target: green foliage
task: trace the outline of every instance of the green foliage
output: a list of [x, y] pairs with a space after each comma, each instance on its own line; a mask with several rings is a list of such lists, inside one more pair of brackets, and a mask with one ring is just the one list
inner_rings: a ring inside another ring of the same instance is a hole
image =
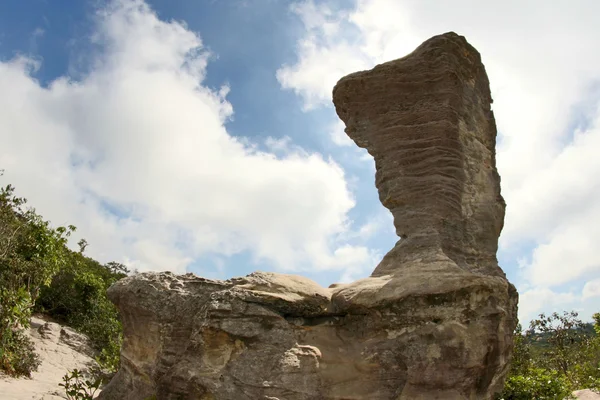
[[31, 372], [36, 371], [40, 364], [39, 356], [35, 353], [35, 349], [33, 343], [29, 337], [24, 334], [22, 330], [12, 330], [7, 334], [3, 334], [3, 342], [0, 349], [0, 368], [10, 375], [31, 377]]
[[594, 330], [598, 336], [599, 334], [600, 336], [600, 313], [595, 313], [594, 315], [593, 313], [594, 325]]
[[569, 379], [573, 381], [573, 369], [575, 365], [580, 365], [586, 361], [589, 355], [589, 349], [592, 343], [594, 337], [588, 333], [586, 326], [578, 317], [577, 312], [573, 311], [569, 312], [565, 312], [561, 315], [556, 312], [550, 315], [540, 314], [538, 319], [531, 321], [528, 334], [533, 338], [537, 334], [547, 339], [548, 346], [543, 349], [537, 361], [537, 364], [548, 369], [554, 369], [558, 371]]
[[116, 308], [106, 297], [106, 288], [129, 273], [124, 265], [112, 262], [104, 265], [82, 254], [89, 243], [84, 239], [79, 241], [79, 252], [71, 251], [67, 246], [68, 237], [76, 230], [74, 226], [54, 228], [31, 208], [25, 208], [27, 200], [14, 196], [14, 187], [9, 185], [0, 189], [0, 369], [12, 375], [29, 375], [39, 364], [32, 345], [24, 332], [28, 328], [32, 310], [43, 312], [87, 335], [98, 352], [97, 360], [104, 369], [113, 372], [118, 369], [122, 336], [122, 329]]
[[119, 354], [122, 337], [122, 329], [116, 309], [106, 296], [106, 290], [110, 285], [126, 275], [125, 272], [115, 272], [114, 263], [104, 266], [92, 259], [85, 257], [79, 253], [72, 253], [69, 265], [57, 274], [50, 285], [42, 290], [38, 304], [47, 313], [86, 334], [100, 353], [98, 360], [103, 367], [112, 371], [117, 371], [119, 363]]
[[501, 398], [504, 400], [529, 400], [533, 399], [542, 400], [553, 400], [569, 398], [572, 391], [569, 384], [564, 377], [560, 376], [558, 372], [537, 368], [533, 368], [528, 371], [526, 375], [512, 375], [508, 378], [503, 392]]
[[101, 383], [101, 379], [87, 379], [81, 371], [75, 369], [69, 374], [63, 375], [63, 383], [59, 383], [59, 386], [64, 387], [68, 400], [92, 400]]
[[65, 264], [66, 244], [68, 236], [76, 229], [71, 226], [67, 228], [61, 227], [54, 229], [36, 213], [34, 209], [25, 209], [26, 200], [15, 196], [13, 187], [9, 185], [0, 189], [0, 368], [9, 374], [29, 376], [31, 372], [36, 370], [39, 364], [30, 340], [24, 335], [24, 330], [28, 328], [32, 308], [42, 285], [48, 284], [51, 278]]
[[51, 228], [49, 223], [36, 213], [34, 208], [24, 209], [27, 200], [14, 196], [14, 187], [9, 185], [0, 189], [0, 271], [3, 287], [14, 290], [22, 286], [32, 294], [32, 301], [36, 299], [38, 289], [42, 286], [48, 284], [54, 275], [66, 262], [66, 245], [68, 238], [75, 230], [75, 226]]
[[122, 327], [120, 323], [117, 310], [107, 297], [106, 292], [109, 286], [126, 275], [127, 270], [123, 265], [116, 263], [111, 263], [103, 265], [81, 253], [71, 252], [69, 256], [69, 263], [55, 275], [49, 286], [43, 288], [37, 303], [38, 310], [47, 314], [86, 334], [91, 340], [94, 346], [99, 352], [97, 360], [102, 367], [110, 371], [114, 372], [118, 369], [120, 357], [120, 348], [122, 340]]
[[515, 376], [526, 375], [532, 366], [531, 353], [531, 349], [526, 337], [523, 334], [521, 325], [518, 324], [514, 333], [513, 342], [513, 357], [511, 363], [510, 375]]
[[24, 287], [20, 287], [15, 290], [10, 290], [7, 288], [0, 288], [0, 329], [2, 333], [22, 327], [27, 327], [29, 324], [31, 301], [31, 295]]
[[506, 400], [513, 399], [563, 399], [573, 391], [585, 388], [595, 390], [600, 389], [600, 337], [595, 333], [600, 331], [600, 314], [594, 315], [595, 327], [583, 323], [576, 312], [565, 312], [561, 315], [556, 312], [550, 315], [540, 314], [539, 318], [532, 321], [527, 332], [523, 334], [520, 324], [516, 329], [514, 337], [514, 349], [510, 372], [503, 392], [500, 397]]
[[39, 365], [39, 361], [30, 339], [23, 334], [23, 329], [29, 326], [31, 299], [30, 294], [23, 286], [14, 291], [4, 288], [0, 289], [0, 368], [9, 374], [19, 376], [21, 375], [30, 376], [31, 372], [36, 370]]

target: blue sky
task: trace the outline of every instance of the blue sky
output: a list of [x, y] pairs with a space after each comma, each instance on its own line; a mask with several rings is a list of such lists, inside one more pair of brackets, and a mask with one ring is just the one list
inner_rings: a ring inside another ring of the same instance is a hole
[[25, 0], [0, 2], [0, 168], [7, 170], [2, 180], [10, 183], [54, 224], [73, 223], [89, 243], [88, 254], [102, 261], [118, 260], [141, 270], [189, 271], [212, 278], [227, 278], [260, 269], [304, 274], [324, 285], [366, 276], [396, 241], [390, 214], [378, 202], [372, 159], [347, 139], [331, 105], [331, 87], [342, 75], [405, 55], [430, 36], [452, 30], [462, 34], [480, 50], [490, 77], [499, 132], [498, 163], [508, 210], [499, 253], [500, 264], [521, 293], [520, 316], [526, 321], [541, 312], [577, 308], [585, 319], [600, 309], [600, 256], [595, 252], [600, 223], [599, 180], [600, 164], [594, 150], [600, 145], [599, 103], [600, 55], [590, 50], [600, 44], [600, 31], [593, 17], [600, 6], [596, 1], [575, 1], [567, 7], [534, 0], [492, 6], [464, 0], [450, 6], [430, 1], [373, 0], [339, 1], [280, 0], [78, 1]]

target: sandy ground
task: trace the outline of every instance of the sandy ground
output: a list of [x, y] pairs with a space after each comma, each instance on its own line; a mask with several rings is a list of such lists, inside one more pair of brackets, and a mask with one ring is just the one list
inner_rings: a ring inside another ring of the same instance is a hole
[[31, 321], [30, 335], [35, 344], [38, 353], [42, 362], [37, 372], [32, 373], [32, 379], [22, 378], [17, 379], [8, 377], [0, 373], [0, 399], [5, 400], [57, 400], [66, 398], [63, 388], [58, 386], [65, 374], [76, 368], [82, 370], [94, 364], [91, 351], [86, 337], [77, 333], [71, 329], [50, 321], [43, 316], [35, 315]]
[[584, 390], [575, 391], [573, 394], [578, 398], [576, 399], [585, 400], [600, 400], [600, 394], [595, 393], [588, 389], [584, 389]]

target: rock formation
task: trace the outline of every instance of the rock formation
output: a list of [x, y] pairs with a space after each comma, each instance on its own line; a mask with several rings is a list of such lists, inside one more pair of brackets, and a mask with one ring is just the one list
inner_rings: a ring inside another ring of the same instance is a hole
[[505, 211], [495, 164], [495, 126], [488, 80], [478, 52], [461, 36], [449, 33], [431, 38], [406, 57], [342, 78], [333, 90], [334, 103], [348, 135], [376, 159], [376, 183], [382, 203], [392, 212], [400, 240], [369, 277], [347, 285], [333, 285], [328, 290], [303, 277], [261, 272], [226, 281], [207, 280], [190, 274], [150, 273], [124, 278], [109, 289], [109, 297], [119, 307], [125, 328], [121, 370], [103, 392], [100, 398], [142, 400], [154, 395], [159, 399], [263, 400], [307, 400], [490, 399], [502, 386], [508, 367], [516, 319], [517, 293], [497, 264], [496, 251]]

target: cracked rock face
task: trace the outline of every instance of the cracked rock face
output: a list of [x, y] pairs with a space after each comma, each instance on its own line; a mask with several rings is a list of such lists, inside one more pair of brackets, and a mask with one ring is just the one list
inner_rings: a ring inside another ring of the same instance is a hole
[[109, 288], [109, 296], [121, 312], [124, 328], [121, 370], [102, 393], [100, 399], [198, 399], [225, 400], [492, 399], [494, 393], [501, 390], [508, 367], [517, 312], [517, 292], [499, 268], [496, 257], [498, 238], [503, 224], [505, 204], [500, 194], [500, 182], [495, 163], [495, 127], [487, 76], [478, 52], [461, 36], [449, 33], [431, 38], [406, 57], [342, 78], [334, 89], [334, 103], [348, 135], [376, 159], [376, 184], [383, 205], [391, 211], [400, 240], [369, 277], [350, 284], [333, 285], [327, 289], [299, 276], [259, 272], [226, 281], [209, 280], [189, 274], [147, 273], [125, 278]]

